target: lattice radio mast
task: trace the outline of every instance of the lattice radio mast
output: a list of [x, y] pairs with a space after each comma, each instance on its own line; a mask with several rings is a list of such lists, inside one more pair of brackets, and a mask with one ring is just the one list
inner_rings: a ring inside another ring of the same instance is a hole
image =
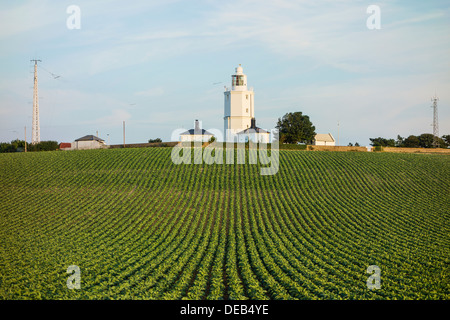
[[438, 110], [437, 101], [440, 100], [436, 97], [436, 93], [435, 96], [430, 100], [434, 103], [433, 104], [431, 107], [433, 108], [433, 147], [439, 148], [439, 136], [438, 117]]
[[32, 131], [31, 144], [35, 144], [40, 142], [40, 134], [39, 113], [38, 91], [37, 66], [37, 61], [41, 62], [41, 60], [33, 59], [29, 61], [35, 61], [34, 70], [34, 82], [33, 101], [33, 105], [32, 126]]

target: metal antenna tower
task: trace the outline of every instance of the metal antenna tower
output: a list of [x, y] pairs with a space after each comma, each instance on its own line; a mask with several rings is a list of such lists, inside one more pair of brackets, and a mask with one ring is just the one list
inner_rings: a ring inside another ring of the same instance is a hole
[[431, 107], [433, 108], [433, 147], [438, 148], [439, 146], [439, 137], [438, 118], [438, 110], [437, 101], [440, 100], [436, 97], [436, 93], [435, 96], [430, 100], [434, 103], [433, 104]]
[[38, 91], [37, 66], [37, 61], [41, 62], [41, 60], [33, 59], [29, 61], [33, 61], [35, 62], [34, 69], [34, 82], [33, 101], [33, 105], [32, 126], [32, 133], [31, 144], [35, 144], [40, 142], [40, 134], [39, 113]]

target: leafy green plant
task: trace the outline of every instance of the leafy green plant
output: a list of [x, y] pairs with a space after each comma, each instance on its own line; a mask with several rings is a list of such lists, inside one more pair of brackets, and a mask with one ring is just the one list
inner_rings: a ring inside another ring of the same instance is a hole
[[[169, 148], [132, 148], [62, 152], [10, 153], [0, 154], [0, 266], [0, 299], [9, 299], [313, 299], [448, 299], [448, 222], [449, 157], [444, 155], [380, 153], [304, 152], [281, 150], [279, 172], [272, 176], [260, 176], [260, 165], [240, 164], [229, 165], [223, 164], [175, 165], [171, 161]], [[381, 268], [381, 289], [368, 291], [366, 285], [366, 267], [374, 264]], [[73, 263], [81, 268], [81, 290], [68, 290], [65, 284], [68, 276], [64, 271]], [[434, 196], [430, 198], [429, 190], [434, 190]]]

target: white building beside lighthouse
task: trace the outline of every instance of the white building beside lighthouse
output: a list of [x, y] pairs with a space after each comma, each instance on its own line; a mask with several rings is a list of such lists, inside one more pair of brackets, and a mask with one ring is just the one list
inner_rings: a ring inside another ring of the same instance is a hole
[[251, 127], [252, 122], [252, 118], [254, 118], [254, 93], [252, 87], [249, 91], [247, 87], [247, 76], [243, 73], [243, 69], [240, 64], [235, 70], [236, 71], [234, 75], [232, 75], [232, 84], [231, 88], [226, 88], [224, 95], [224, 133], [226, 141], [236, 141], [238, 133]]

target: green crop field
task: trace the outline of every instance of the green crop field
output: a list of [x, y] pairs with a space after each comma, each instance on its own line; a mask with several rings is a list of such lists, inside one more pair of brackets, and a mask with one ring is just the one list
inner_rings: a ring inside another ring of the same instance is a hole
[[[450, 299], [450, 156], [444, 155], [344, 152], [280, 151], [279, 173], [271, 176], [260, 176], [259, 165], [252, 164], [176, 165], [171, 162], [171, 148], [128, 149], [0, 154], [0, 299], [306, 299]], [[380, 288], [369, 290], [367, 269], [371, 264], [380, 267]], [[74, 264], [80, 268], [80, 289], [69, 289], [67, 268]]]

